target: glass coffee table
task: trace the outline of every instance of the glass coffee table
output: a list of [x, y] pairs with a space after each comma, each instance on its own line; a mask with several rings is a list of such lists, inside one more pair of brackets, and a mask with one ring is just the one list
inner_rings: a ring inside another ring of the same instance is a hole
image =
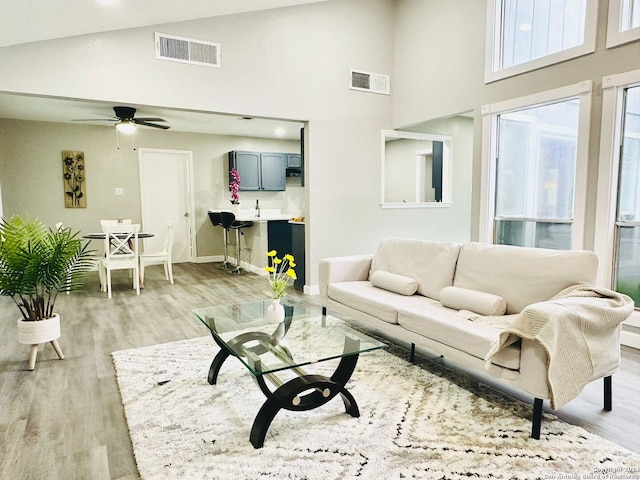
[[[195, 309], [194, 314], [210, 331], [220, 350], [214, 358], [208, 372], [208, 382], [212, 385], [216, 384], [219, 372], [226, 359], [232, 356], [237, 358], [250, 372], [266, 398], [255, 419], [250, 434], [250, 440], [254, 448], [262, 448], [269, 425], [280, 410], [305, 411], [322, 406], [339, 394], [349, 415], [359, 417], [358, 404], [345, 386], [355, 369], [359, 354], [386, 347], [385, 344], [351, 328], [347, 323], [334, 316], [328, 316], [320, 313], [320, 308], [282, 301], [285, 311], [284, 321], [277, 323], [267, 320], [266, 310], [271, 300]], [[331, 376], [308, 373], [302, 367], [338, 358], [339, 363]]]

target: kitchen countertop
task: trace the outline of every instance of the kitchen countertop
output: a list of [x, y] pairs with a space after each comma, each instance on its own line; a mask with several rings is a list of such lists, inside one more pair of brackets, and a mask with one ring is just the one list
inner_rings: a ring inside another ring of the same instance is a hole
[[292, 217], [292, 215], [286, 214], [261, 214], [260, 217], [256, 217], [255, 214], [243, 214], [242, 212], [236, 216], [236, 220], [241, 221], [265, 222], [272, 221], [277, 221], [290, 220]]
[[[236, 215], [236, 221], [250, 221], [258, 223], [263, 223], [271, 221], [290, 221], [292, 224], [292, 218], [297, 218], [296, 216], [288, 213], [283, 213], [276, 209], [265, 209], [261, 210], [260, 218], [255, 216], [255, 210], [251, 209], [241, 209]], [[228, 209], [210, 209], [209, 212], [229, 211], [231, 210], [227, 208]], [[303, 222], [295, 222], [298, 223], [305, 223]]]

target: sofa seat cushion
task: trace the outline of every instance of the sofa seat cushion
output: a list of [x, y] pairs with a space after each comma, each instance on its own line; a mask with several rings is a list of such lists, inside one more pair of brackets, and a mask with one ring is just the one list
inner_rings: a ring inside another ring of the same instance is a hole
[[411, 239], [395, 238], [385, 238], [381, 242], [372, 260], [370, 275], [380, 270], [413, 278], [418, 281], [418, 294], [438, 300], [440, 292], [444, 287], [452, 285], [458, 256], [460, 249], [460, 245], [451, 243]]
[[418, 283], [415, 279], [408, 277], [391, 273], [382, 270], [378, 270], [372, 274], [369, 279], [374, 286], [380, 288], [403, 295], [412, 295], [417, 292]]
[[[500, 330], [494, 327], [474, 322], [463, 317], [457, 311], [438, 304], [433, 304], [426, 307], [418, 308], [413, 307], [403, 308], [398, 311], [398, 323], [406, 329], [438, 342], [467, 353], [480, 359], [484, 359], [494, 343], [498, 340]], [[502, 356], [492, 358], [492, 363], [513, 370], [520, 370], [520, 351], [519, 343], [505, 348]]]
[[354, 281], [350, 282], [340, 282], [332, 284], [328, 287], [328, 297], [333, 300], [349, 307], [370, 315], [391, 324], [398, 324], [397, 312], [399, 308], [405, 308], [412, 307], [418, 310], [430, 304], [437, 304], [437, 302], [420, 295], [404, 296], [374, 286], [368, 281]]
[[496, 316], [505, 314], [507, 304], [506, 300], [500, 296], [479, 291], [451, 286], [443, 289], [440, 295], [440, 301], [446, 307], [456, 310], [467, 310], [481, 315], [490, 316]]

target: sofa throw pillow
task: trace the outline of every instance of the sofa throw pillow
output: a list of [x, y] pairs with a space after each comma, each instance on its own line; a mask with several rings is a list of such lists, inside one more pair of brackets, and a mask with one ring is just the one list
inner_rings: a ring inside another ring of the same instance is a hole
[[450, 308], [458, 310], [467, 310], [482, 315], [503, 315], [506, 311], [507, 301], [500, 296], [479, 291], [452, 286], [444, 287], [440, 294], [440, 300], [443, 305]]
[[381, 270], [377, 270], [370, 276], [369, 280], [374, 286], [400, 294], [409, 296], [415, 294], [418, 288], [418, 283], [415, 279]]

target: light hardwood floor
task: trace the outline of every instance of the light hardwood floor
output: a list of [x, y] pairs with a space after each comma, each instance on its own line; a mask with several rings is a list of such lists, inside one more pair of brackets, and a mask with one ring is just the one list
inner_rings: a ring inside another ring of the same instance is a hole
[[[164, 280], [161, 265], [146, 269], [145, 288], [137, 297], [125, 272], [116, 272], [113, 281], [113, 296], [111, 300], [99, 291], [97, 275], [90, 275], [83, 290], [59, 297], [56, 310], [62, 314], [62, 336], [59, 341], [66, 358], [60, 362], [50, 345], [40, 348], [35, 371], [27, 371], [28, 346], [18, 344], [15, 322], [18, 312], [12, 300], [0, 297], [0, 315], [3, 319], [0, 341], [0, 480], [87, 479], [135, 480], [138, 476], [111, 357], [113, 351], [208, 335], [207, 330], [194, 317], [190, 310], [203, 306], [261, 299], [266, 285], [265, 278], [252, 274], [237, 276], [228, 274], [213, 264], [179, 264], [174, 266], [175, 286]], [[622, 369], [614, 375], [614, 411], [602, 412], [602, 383], [594, 381], [578, 398], [556, 413], [559, 417], [640, 453], [640, 352], [624, 348]], [[317, 297], [302, 295], [292, 290], [289, 295], [311, 305], [320, 305]]]

